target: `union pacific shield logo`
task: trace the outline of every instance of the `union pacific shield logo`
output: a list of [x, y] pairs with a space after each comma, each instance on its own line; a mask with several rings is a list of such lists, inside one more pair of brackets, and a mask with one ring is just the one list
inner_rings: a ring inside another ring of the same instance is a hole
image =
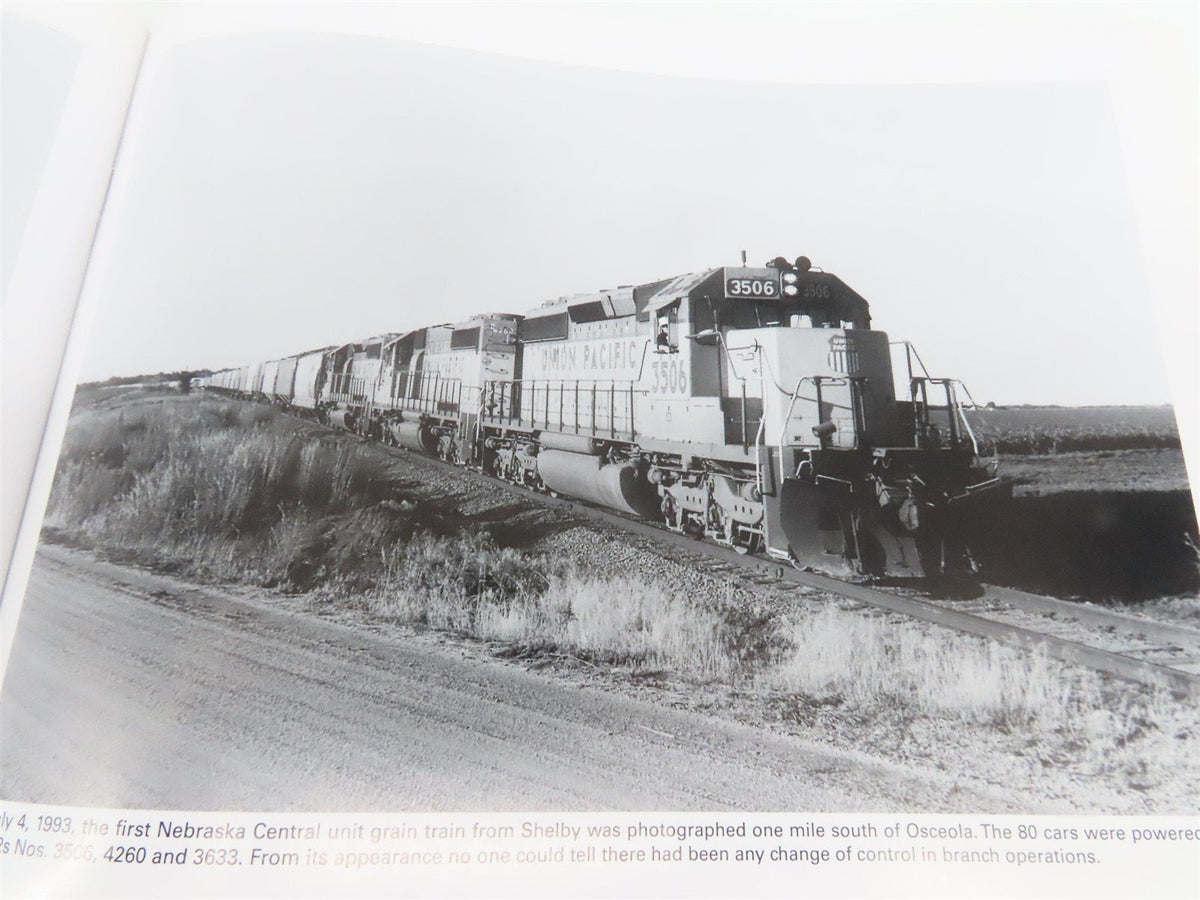
[[848, 375], [853, 374], [859, 370], [858, 352], [852, 341], [845, 335], [832, 335], [829, 340], [828, 366], [834, 371]]

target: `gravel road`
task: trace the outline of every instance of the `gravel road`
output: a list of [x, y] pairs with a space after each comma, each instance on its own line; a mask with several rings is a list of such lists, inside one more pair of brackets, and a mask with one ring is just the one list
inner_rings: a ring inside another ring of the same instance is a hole
[[787, 810], [924, 810], [968, 806], [980, 811], [1005, 808], [1005, 799], [983, 794], [936, 770], [901, 766], [604, 690], [582, 678], [563, 678], [491, 658], [480, 646], [397, 627], [363, 629], [302, 612], [294, 600], [245, 589], [200, 587], [142, 570], [119, 567], [61, 547], [42, 547], [34, 567], [0, 701], [0, 762], [6, 799], [90, 806], [270, 810]]

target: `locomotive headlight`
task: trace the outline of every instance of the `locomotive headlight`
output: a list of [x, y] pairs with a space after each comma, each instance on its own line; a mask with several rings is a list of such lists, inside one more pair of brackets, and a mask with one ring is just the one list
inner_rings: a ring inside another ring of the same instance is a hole
[[785, 284], [783, 288], [784, 294], [790, 296], [794, 296], [798, 294], [798, 287], [794, 284]]
[[793, 285], [797, 282], [798, 278], [797, 274], [791, 270], [782, 274], [782, 279], [785, 284]]

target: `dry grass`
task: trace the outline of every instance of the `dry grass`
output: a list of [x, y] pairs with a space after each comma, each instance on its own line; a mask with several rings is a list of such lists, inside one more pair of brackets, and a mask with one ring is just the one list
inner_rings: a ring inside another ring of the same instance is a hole
[[412, 504], [389, 496], [379, 457], [354, 441], [317, 432], [298, 434], [293, 423], [265, 407], [199, 398], [141, 398], [110, 407], [85, 407], [74, 415], [45, 521], [61, 535], [125, 558], [181, 570], [196, 577], [303, 588], [320, 587], [325, 601], [364, 603], [379, 616], [527, 646], [545, 646], [608, 663], [665, 667], [696, 674], [728, 676], [750, 645], [730, 601], [702, 606], [662, 584], [621, 577], [601, 577], [539, 556], [497, 547], [483, 534], [432, 535]]
[[794, 652], [772, 678], [779, 685], [819, 699], [830, 699], [860, 707], [876, 703], [905, 706], [922, 715], [947, 716], [1008, 727], [1029, 723], [1041, 717], [1058, 718], [1074, 706], [1089, 707], [1099, 701], [1098, 695], [1081, 696], [1079, 686], [1062, 677], [1061, 667], [1041, 654], [1020, 652], [985, 640], [946, 633], [934, 636], [917, 624], [878, 615], [826, 606], [793, 624], [791, 631]]
[[831, 706], [863, 723], [881, 723], [910, 735], [914, 722], [955, 722], [970, 732], [1003, 737], [1035, 767], [1061, 767], [1075, 777], [1115, 778], [1118, 782], [1142, 791], [1173, 780], [1196, 787], [1200, 782], [1200, 760], [1193, 751], [1200, 736], [1200, 713], [1194, 705], [1174, 700], [1166, 691], [1114, 686], [1098, 673], [1058, 663], [1041, 654], [1021, 652], [976, 637], [926, 628], [916, 623], [829, 606], [795, 621], [789, 631], [794, 648], [791, 658], [764, 676], [768, 685], [816, 707]]
[[364, 597], [368, 609], [377, 616], [531, 648], [545, 648], [608, 664], [660, 667], [706, 676], [728, 677], [738, 659], [730, 652], [731, 624], [718, 607], [700, 604], [661, 585], [625, 576], [600, 576], [541, 557], [497, 547], [477, 534], [448, 540], [419, 535], [403, 547], [394, 548], [388, 556], [384, 576]]

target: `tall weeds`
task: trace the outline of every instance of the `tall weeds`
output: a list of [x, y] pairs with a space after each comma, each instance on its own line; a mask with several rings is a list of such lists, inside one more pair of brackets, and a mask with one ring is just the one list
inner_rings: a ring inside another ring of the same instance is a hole
[[731, 623], [718, 607], [701, 604], [662, 585], [628, 576], [598, 576], [548, 559], [498, 547], [476, 535], [443, 540], [421, 535], [388, 555], [385, 575], [367, 597], [368, 608], [376, 615], [490, 639], [546, 646], [607, 663], [662, 667], [710, 676], [729, 676], [738, 660], [729, 652]]
[[[384, 474], [379, 460], [352, 443], [297, 433], [294, 424], [269, 408], [208, 399], [162, 398], [113, 410], [88, 408], [73, 415], [47, 510], [46, 524], [77, 539], [161, 560], [172, 555], [186, 559], [192, 567], [215, 577], [235, 577], [252, 568], [281, 581], [286, 572], [271, 573], [263, 553], [284, 547], [273, 530], [303, 520], [306, 524], [377, 501]], [[238, 543], [240, 560], [218, 566], [231, 543]], [[276, 559], [285, 570], [290, 560]]]
[[1012, 746], [1033, 768], [1068, 767], [1079, 775], [1104, 777], [1145, 790], [1171, 780], [1194, 785], [1200, 777], [1200, 763], [1192, 749], [1200, 734], [1200, 716], [1193, 705], [1176, 702], [1164, 690], [1116, 691], [1098, 673], [1061, 664], [1039, 653], [1026, 653], [967, 635], [932, 633], [918, 624], [829, 607], [794, 622], [788, 630], [793, 647], [790, 658], [764, 675], [765, 684], [792, 697], [792, 710], [834, 707], [877, 731], [906, 735], [911, 746], [919, 750], [922, 742], [910, 730], [919, 722], [956, 722], [961, 727], [982, 727], [984, 734], [1013, 736]]
[[1022, 652], [969, 636], [947, 635], [942, 639], [931, 638], [927, 629], [912, 623], [827, 606], [792, 624], [789, 635], [794, 649], [772, 678], [776, 685], [814, 697], [861, 707], [873, 704], [903, 705], [922, 715], [944, 715], [1002, 725], [1026, 724], [1037, 718], [1055, 720], [1072, 709], [1095, 702], [1098, 697], [1081, 695], [1079, 684], [1069, 690], [1060, 667], [1041, 654]]

